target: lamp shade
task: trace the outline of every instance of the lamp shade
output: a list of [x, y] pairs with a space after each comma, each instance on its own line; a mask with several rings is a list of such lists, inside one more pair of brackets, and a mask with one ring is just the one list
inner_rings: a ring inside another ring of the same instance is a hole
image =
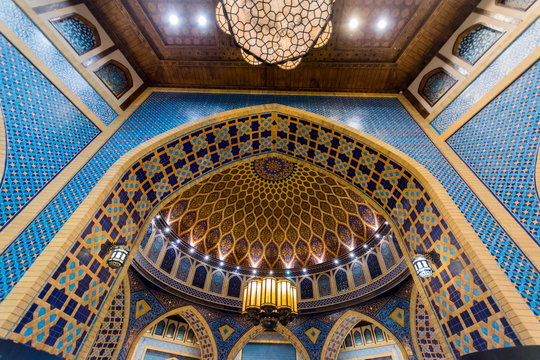
[[259, 309], [261, 305], [261, 299], [262, 279], [251, 279], [248, 283], [245, 289], [244, 298], [245, 296], [244, 307], [246, 311], [253, 308]]
[[433, 275], [434, 271], [426, 257], [423, 255], [416, 255], [412, 262], [414, 268], [417, 275], [423, 278], [425, 278], [429, 277]]
[[113, 269], [117, 269], [123, 266], [128, 255], [128, 250], [122, 247], [117, 246], [112, 249], [110, 257], [106, 260], [107, 265]]
[[291, 284], [289, 280], [283, 279], [277, 280], [277, 309], [288, 309], [292, 310], [292, 301], [293, 301], [292, 297]]
[[277, 307], [277, 298], [276, 279], [271, 277], [267, 277], [262, 279], [261, 300], [261, 306], [268, 306]]

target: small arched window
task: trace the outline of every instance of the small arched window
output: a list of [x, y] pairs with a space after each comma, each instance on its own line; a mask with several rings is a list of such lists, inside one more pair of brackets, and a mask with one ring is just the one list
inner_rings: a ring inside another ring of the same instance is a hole
[[329, 277], [326, 275], [321, 275], [318, 280], [318, 284], [319, 296], [323, 297], [331, 295], [331, 290]]
[[371, 277], [371, 279], [374, 279], [382, 275], [382, 271], [376, 255], [374, 254], [370, 254], [367, 259], [367, 263], [368, 267]]
[[375, 337], [377, 342], [384, 342], [385, 340], [384, 334], [382, 330], [380, 328], [376, 327], [375, 328]]
[[169, 324], [169, 325], [166, 332], [165, 337], [173, 339], [175, 331], [176, 330], [176, 326], [173, 324]]
[[154, 240], [148, 254], [148, 258], [154, 263], [156, 262], [162, 249], [164, 245], [164, 243], [163, 239], [161, 235], [156, 235], [158, 236], [155, 236]]
[[191, 267], [191, 262], [189, 258], [187, 257], [183, 257], [180, 261], [176, 274], [176, 278], [181, 281], [186, 281], [189, 275], [189, 274]]
[[391, 268], [395, 265], [395, 260], [390, 247], [388, 243], [386, 241], [382, 243], [381, 242], [380, 248], [381, 254], [387, 270]]
[[358, 261], [357, 261], [352, 265], [351, 270], [353, 276], [354, 286], [357, 287], [365, 283], [367, 281], [366, 280], [362, 264], [362, 262]]
[[360, 331], [355, 331], [354, 333], [354, 337], [355, 345], [358, 346], [363, 345], [363, 341], [362, 336]]
[[175, 261], [177, 254], [176, 250], [172, 247], [169, 247], [166, 251], [162, 260], [160, 268], [167, 273], [171, 271]]
[[209, 290], [212, 292], [219, 294], [222, 292], [224, 277], [223, 273], [219, 271], [218, 271], [213, 274]]
[[374, 342], [373, 337], [373, 335], [371, 331], [372, 330], [366, 329], [364, 331], [364, 336], [366, 344], [372, 344]]
[[231, 278], [230, 278], [228, 286], [227, 295], [227, 296], [239, 298], [240, 297], [241, 285], [241, 279], [235, 276]]
[[195, 335], [192, 329], [189, 329], [189, 330], [186, 337], [186, 342], [193, 343], [194, 341]]
[[351, 336], [352, 335], [348, 334], [345, 339], [345, 347], [351, 347], [353, 346]]
[[481, 24], [475, 24], [461, 33], [457, 38], [453, 48], [453, 54], [458, 57], [473, 65], [484, 55], [503, 34], [503, 32], [494, 29]]
[[336, 271], [335, 275], [336, 287], [338, 292], [347, 291], [349, 288], [349, 286], [346, 272], [344, 270], [340, 269], [341, 270]]
[[186, 327], [184, 326], [179, 326], [177, 335], [176, 336], [176, 340], [183, 341], [184, 341], [184, 337], [186, 329]]
[[206, 282], [207, 270], [204, 266], [199, 266], [196, 270], [193, 279], [192, 285], [199, 288], [204, 289], [205, 283]]
[[313, 284], [311, 280], [307, 278], [304, 278], [300, 283], [300, 287], [301, 299], [312, 299], [313, 297]]
[[145, 235], [141, 241], [140, 248], [140, 250], [143, 250], [146, 246], [148, 242], [152, 235], [153, 231], [152, 227], [154, 226], [150, 225], [147, 230], [145, 234]]
[[421, 80], [418, 92], [429, 104], [430, 106], [434, 106], [455, 84], [457, 80], [445, 70], [439, 67], [427, 73]]
[[159, 336], [163, 336], [163, 335], [165, 328], [165, 321], [163, 320], [156, 325], [156, 330], [155, 328], [154, 334]]

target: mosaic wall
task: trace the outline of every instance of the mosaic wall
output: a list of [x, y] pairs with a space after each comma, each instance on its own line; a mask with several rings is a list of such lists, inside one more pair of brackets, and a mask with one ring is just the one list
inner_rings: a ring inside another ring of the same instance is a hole
[[540, 244], [540, 202], [535, 173], [538, 166], [540, 115], [540, 90], [538, 85], [540, 81], [540, 66], [538, 62], [526, 71], [447, 140], [448, 144], [453, 148], [460, 157], [475, 173], [532, 237]]
[[[305, 165], [279, 158], [271, 157], [256, 160], [226, 169], [175, 197], [160, 213], [181, 240], [197, 249], [223, 261], [246, 266], [268, 268], [291, 268], [319, 264], [347, 253], [365, 243], [384, 221], [360, 194], [343, 186], [326, 174], [311, 169]], [[205, 143], [198, 143], [194, 146], [205, 147]]]
[[88, 355], [87, 360], [107, 360], [116, 358], [114, 356], [119, 344], [123, 342], [126, 330], [123, 326], [126, 324], [124, 320], [129, 314], [127, 306], [129, 306], [127, 296], [129, 292], [129, 287], [125, 286], [123, 281], [118, 288], [116, 294], [109, 307], [106, 315], [97, 334], [94, 342]]
[[442, 111], [432, 120], [431, 124], [439, 133], [443, 133], [447, 129], [496, 85], [500, 81], [507, 75], [511, 73], [515, 67], [536, 49], [540, 46], [540, 19], [537, 19], [509, 46], [464, 90]]
[[[159, 289], [143, 280], [138, 274], [130, 270], [131, 296], [131, 311], [128, 334], [122, 346], [120, 360], [126, 359], [129, 348], [134, 345], [137, 335], [158, 317], [172, 310], [186, 306], [191, 305], [202, 315], [210, 327], [216, 346], [218, 360], [226, 360], [237, 341], [245, 341], [241, 338], [252, 329], [251, 323], [244, 317], [237, 314], [224, 312], [192, 304]], [[379, 322], [404, 345], [410, 356], [415, 356], [410, 341], [409, 308], [412, 283], [408, 281], [395, 294], [378, 299], [369, 301], [360, 306], [351, 307], [358, 321], [352, 321], [351, 330], [361, 319], [365, 320], [374, 319]], [[334, 325], [347, 312], [345, 310], [304, 317], [300, 316], [291, 323], [287, 327], [304, 347], [312, 360], [320, 360], [323, 347]], [[338, 352], [344, 339], [340, 339], [338, 347]]]
[[128, 69], [117, 61], [111, 60], [93, 72], [96, 74], [96, 75], [114, 95], [117, 98], [119, 98], [131, 88], [133, 83]]
[[116, 112], [112, 109], [102, 97], [96, 92], [58, 50], [12, 0], [0, 0], [0, 21], [4, 22], [35, 54], [39, 54], [40, 58], [65, 85], [75, 93], [79, 99], [107, 125], [111, 123], [117, 116]]
[[425, 75], [420, 84], [418, 91], [419, 94], [432, 106], [440, 100], [450, 89], [458, 81], [454, 77], [447, 72], [441, 68], [438, 68]]
[[78, 14], [70, 14], [72, 15], [50, 20], [50, 21], [53, 26], [72, 47], [76, 51], [78, 55], [82, 55], [91, 50], [100, 46], [100, 38], [96, 28], [85, 18]]
[[6, 161], [0, 189], [2, 195], [0, 199], [0, 231], [4, 228], [36, 195], [100, 133], [99, 129], [91, 122], [40, 72], [0, 33], [0, 71], [3, 75], [0, 80], [0, 107], [4, 122], [6, 149]]
[[[441, 254], [443, 264], [432, 278], [424, 284], [443, 328], [456, 353], [466, 353], [467, 349], [457, 344], [472, 332], [477, 336], [473, 351], [520, 343], [499, 307], [458, 242], [422, 184], [399, 164], [347, 135], [303, 119], [279, 113], [262, 113], [252, 116], [226, 120], [186, 134], [151, 152], [135, 163], [126, 172], [107, 198], [102, 207], [89, 222], [50, 281], [45, 285], [16, 328], [13, 337], [19, 341], [43, 345], [41, 340], [25, 335], [28, 324], [41, 316], [40, 309], [46, 309], [51, 301], [62, 310], [72, 300], [85, 310], [85, 316], [72, 318], [64, 314], [64, 325], [68, 321], [84, 330], [79, 339], [84, 337], [101, 305], [103, 296], [88, 296], [97, 292], [89, 288], [89, 282], [104, 290], [108, 289], [116, 276], [105, 264], [107, 241], [113, 238], [131, 245], [134, 236], [143, 224], [147, 213], [175, 190], [212, 170], [235, 160], [245, 158], [248, 154], [241, 152], [239, 137], [243, 136], [242, 128], [248, 129], [252, 141], [248, 143], [250, 155], [263, 154], [272, 151], [309, 162], [353, 184], [379, 204], [393, 219], [395, 224], [406, 240], [410, 252], [436, 251]], [[66, 293], [67, 283], [62, 283], [61, 279], [73, 273], [73, 269], [82, 270], [85, 277], [77, 280], [81, 289], [76, 293]], [[499, 343], [479, 331], [487, 327], [499, 329]], [[192, 145], [195, 139], [202, 139], [208, 142], [207, 148], [197, 150]], [[51, 334], [47, 349], [57, 352], [55, 335]], [[505, 247], [514, 247], [517, 254], [521, 252], [509, 238]], [[215, 135], [227, 131], [230, 138], [222, 139]], [[460, 186], [457, 175], [452, 178], [452, 184]], [[436, 158], [437, 152], [429, 153], [423, 149], [422, 153]], [[490, 246], [501, 244], [490, 237]], [[163, 166], [159, 169], [155, 169], [156, 158]], [[230, 156], [219, 157], [221, 151], [229, 152]], [[537, 295], [523, 292], [525, 298]], [[520, 273], [526, 272], [523, 266], [519, 266]], [[161, 101], [158, 108], [163, 109], [165, 105]], [[401, 139], [410, 139], [415, 137], [404, 137], [402, 132]], [[374, 99], [362, 99], [365, 103]], [[515, 281], [531, 281], [511, 278]], [[476, 322], [469, 321], [473, 315]], [[383, 117], [388, 124], [390, 119]]]
[[492, 46], [502, 35], [504, 33], [501, 32], [481, 24], [477, 24], [465, 31], [465, 33], [459, 36], [453, 51], [454, 55], [458, 56], [471, 64], [475, 64]]
[[[345, 256], [340, 258], [339, 265], [332, 262], [309, 268], [305, 272], [301, 269], [286, 270], [279, 274], [279, 270], [272, 270], [274, 276], [284, 276], [296, 283], [300, 290], [298, 307], [302, 311], [319, 312], [338, 307], [343, 307], [383, 293], [395, 286], [410, 273], [395, 238], [390, 234], [371, 240], [361, 251], [354, 253], [355, 257]], [[139, 251], [134, 258], [136, 268], [147, 277], [164, 289], [170, 289], [174, 293], [180, 293], [207, 303], [223, 308], [241, 310], [240, 291], [245, 282], [253, 276], [251, 269], [220, 264], [217, 260], [205, 259], [203, 254], [191, 253], [187, 247], [179, 246], [175, 237], [170, 232], [166, 234], [154, 230], [142, 240]], [[258, 269], [258, 276], [265, 276], [270, 271], [263, 269]]]
[[[418, 356], [419, 360], [438, 359], [447, 359], [442, 348], [440, 340], [435, 332], [435, 329], [429, 318], [428, 310], [424, 304], [419, 292], [416, 297], [415, 310], [415, 321], [411, 324], [415, 333], [416, 345], [419, 351]], [[466, 338], [469, 339], [470, 344], [470, 337]]]

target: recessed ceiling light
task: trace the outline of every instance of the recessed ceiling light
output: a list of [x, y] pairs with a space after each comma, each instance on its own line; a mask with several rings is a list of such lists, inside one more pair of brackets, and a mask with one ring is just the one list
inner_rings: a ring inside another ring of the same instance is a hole
[[349, 257], [352, 258], [354, 258], [355, 254], [354, 256], [354, 253], [350, 252], [352, 253], [349, 253]]
[[302, 269], [303, 273], [307, 273], [307, 269], [305, 268]]
[[205, 255], [204, 258], [205, 261], [209, 260], [210, 256], [209, 258], [209, 255]]
[[350, 30], [354, 30], [358, 27], [360, 23], [358, 19], [359, 18], [354, 17], [349, 20], [348, 26]]
[[206, 17], [204, 15], [200, 15], [199, 17], [198, 15], [197, 22], [199, 26], [206, 26], [208, 21]]
[[253, 275], [257, 274], [257, 270], [253, 269], [255, 270], [252, 270], [252, 274], [255, 274]]
[[363, 245], [364, 249], [367, 249], [369, 247], [367, 246], [369, 245], [365, 244]]
[[272, 270], [270, 270], [269, 273], [271, 275], [273, 275], [274, 271]]
[[388, 24], [388, 20], [385, 18], [380, 18], [377, 23], [377, 27], [379, 30], [383, 30], [387, 28]]
[[190, 253], [194, 253], [195, 251], [195, 250], [192, 246], [189, 250]]
[[336, 265], [339, 264], [339, 260], [338, 259], [334, 259], [334, 262]]
[[177, 25], [179, 22], [180, 21], [177, 15], [173, 14], [171, 14], [168, 19], [169, 23], [169, 24], [173, 25]]
[[219, 266], [224, 266], [224, 262], [222, 261], [220, 261]]

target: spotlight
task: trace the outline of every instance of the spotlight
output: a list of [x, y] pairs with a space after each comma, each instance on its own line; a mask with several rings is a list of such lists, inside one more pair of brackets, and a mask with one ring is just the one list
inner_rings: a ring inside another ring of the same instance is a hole
[[253, 275], [257, 274], [257, 270], [255, 269], [253, 269], [252, 272]]
[[355, 256], [354, 253], [350, 252], [352, 253], [349, 253], [349, 257], [352, 258], [356, 257]]
[[156, 216], [157, 219], [160, 219], [161, 217], [162, 216], [158, 213]]
[[303, 273], [307, 273], [307, 269], [305, 268], [302, 269]]
[[359, 24], [359, 19], [354, 17], [349, 20], [348, 26], [350, 30], [354, 30], [358, 28]]
[[273, 275], [274, 273], [273, 269], [272, 271], [271, 269], [269, 272], [270, 275]]
[[224, 262], [222, 261], [220, 261], [219, 266], [224, 266]]
[[363, 247], [364, 249], [368, 249], [368, 245], [366, 244], [364, 244]]
[[205, 261], [209, 260], [210, 256], [209, 258], [209, 255], [205, 255], [204, 258]]
[[172, 230], [168, 227], [167, 227], [163, 230], [167, 233], [168, 233]]
[[192, 246], [189, 250], [189, 253], [192, 254], [196, 251], [195, 250]]
[[337, 264], [335, 265], [339, 264], [339, 260], [338, 259], [334, 259], [334, 264]]
[[240, 266], [236, 266], [236, 270], [240, 270]]
[[171, 14], [168, 19], [168, 20], [171, 26], [172, 25], [177, 25], [179, 23], [179, 19], [177, 15], [173, 14]]
[[202, 27], [206, 26], [208, 21], [206, 17], [202, 15], [200, 15], [197, 19], [197, 21], [198, 25]]
[[387, 19], [383, 18], [380, 18], [377, 23], [377, 25], [376, 25], [379, 30], [383, 30], [387, 28], [388, 24], [388, 23]]
[[384, 224], [387, 225], [390, 223], [387, 221], [385, 221]]
[[376, 238], [380, 238], [380, 234], [378, 233], [376, 234], [375, 235]]

